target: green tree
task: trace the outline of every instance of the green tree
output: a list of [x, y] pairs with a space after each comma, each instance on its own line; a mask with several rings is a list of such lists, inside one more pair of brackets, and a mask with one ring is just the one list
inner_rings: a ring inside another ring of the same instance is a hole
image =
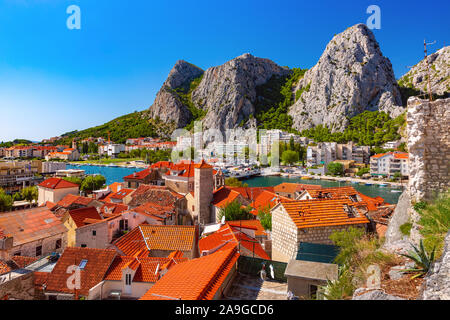
[[106, 181], [105, 177], [101, 175], [97, 175], [93, 176], [89, 176], [84, 179], [82, 183], [80, 188], [83, 192], [90, 193], [95, 190], [97, 190], [101, 188], [105, 185]]
[[11, 196], [5, 193], [3, 189], [0, 188], [0, 212], [8, 211], [12, 208], [13, 200]]
[[38, 199], [38, 188], [35, 186], [30, 186], [23, 189], [22, 189], [21, 193], [24, 199], [31, 203], [33, 200], [37, 201]]
[[265, 207], [258, 210], [258, 217], [261, 223], [265, 230], [272, 230], [272, 218], [271, 214], [270, 209], [269, 207]]
[[361, 176], [365, 174], [370, 172], [370, 168], [360, 168], [356, 173], [357, 176]]
[[402, 176], [400, 172], [395, 172], [393, 178], [395, 179], [393, 180], [398, 180], [402, 178]]
[[343, 164], [336, 162], [332, 162], [328, 164], [327, 168], [329, 173], [330, 173], [333, 175], [337, 175], [342, 176], [344, 173], [344, 168]]
[[77, 184], [78, 184], [80, 187], [83, 181], [83, 179], [79, 177], [63, 177], [64, 180]]
[[281, 159], [284, 163], [285, 164], [291, 165], [299, 161], [299, 155], [296, 151], [288, 150], [287, 150], [282, 153]]
[[234, 177], [230, 177], [225, 179], [225, 185], [232, 187], [248, 187], [248, 184], [246, 183], [241, 183], [243, 182]]
[[218, 216], [220, 221], [224, 215], [226, 221], [243, 220], [248, 220], [252, 218], [252, 214], [250, 212], [251, 208], [249, 207], [243, 207], [237, 200], [234, 201], [226, 204], [224, 208], [220, 208]]

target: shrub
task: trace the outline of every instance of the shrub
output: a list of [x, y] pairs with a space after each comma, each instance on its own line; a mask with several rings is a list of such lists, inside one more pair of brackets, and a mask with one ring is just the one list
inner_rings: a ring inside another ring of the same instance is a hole
[[450, 228], [450, 193], [448, 192], [438, 196], [428, 204], [423, 202], [419, 202], [414, 205], [414, 209], [418, 211], [421, 217], [417, 223], [422, 226], [420, 232], [424, 237], [424, 247], [429, 251], [436, 247], [436, 256], [439, 257], [442, 251], [445, 236]]
[[226, 221], [243, 220], [248, 220], [252, 218], [252, 214], [250, 212], [250, 207], [242, 207], [242, 206], [238, 201], [235, 201], [228, 203], [224, 208], [220, 208], [218, 218], [219, 216], [219, 221], [224, 215]]
[[409, 236], [410, 234], [411, 229], [412, 227], [412, 223], [408, 222], [403, 224], [399, 227], [399, 228], [402, 234], [405, 235]]

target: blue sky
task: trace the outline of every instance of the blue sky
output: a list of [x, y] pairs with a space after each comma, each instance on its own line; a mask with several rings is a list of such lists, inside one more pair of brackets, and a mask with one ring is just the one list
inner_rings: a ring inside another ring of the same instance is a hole
[[[384, 55], [390, 59], [398, 78], [423, 57], [423, 39], [436, 40], [433, 51], [449, 43], [449, 24], [450, 1], [367, 1], [235, 0], [219, 1], [137, 0], [129, 1], [107, 0], [0, 0], [0, 142], [18, 138], [39, 140], [74, 130], [102, 124], [120, 115], [148, 108], [173, 65], [180, 58], [204, 68], [219, 65], [237, 56], [247, 52], [260, 57], [269, 58], [282, 66], [309, 68], [316, 63], [328, 42], [336, 34], [357, 23], [365, 23], [369, 16], [365, 8], [374, 3], [381, 8], [381, 29], [374, 32]], [[81, 8], [81, 30], [68, 30], [66, 8], [73, 3]]]

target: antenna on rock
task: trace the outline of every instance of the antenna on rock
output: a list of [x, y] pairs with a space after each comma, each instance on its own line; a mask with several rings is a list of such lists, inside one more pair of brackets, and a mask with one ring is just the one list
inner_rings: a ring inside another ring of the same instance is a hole
[[434, 41], [431, 43], [426, 43], [426, 41], [424, 38], [424, 52], [427, 69], [428, 86], [428, 90], [429, 98], [430, 102], [431, 102], [433, 98], [432, 97], [430, 81], [430, 71], [427, 54], [427, 45], [432, 45], [436, 43], [436, 41]]

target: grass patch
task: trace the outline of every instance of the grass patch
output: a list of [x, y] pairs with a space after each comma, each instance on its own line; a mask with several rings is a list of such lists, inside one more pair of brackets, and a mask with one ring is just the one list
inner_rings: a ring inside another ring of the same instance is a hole
[[408, 236], [409, 236], [411, 231], [412, 225], [411, 221], [406, 223], [402, 224], [399, 228], [402, 234]]
[[436, 257], [438, 257], [442, 254], [444, 243], [444, 239], [450, 228], [450, 192], [446, 192], [446, 193], [438, 195], [434, 200], [427, 204], [423, 202], [415, 203], [414, 208], [421, 216], [418, 223], [421, 227], [420, 233], [424, 238], [423, 240], [426, 251], [431, 251], [436, 246]]
[[353, 292], [356, 288], [365, 284], [369, 275], [367, 273], [368, 267], [372, 265], [378, 265], [382, 271], [390, 266], [397, 265], [402, 259], [394, 254], [384, 252], [379, 250], [384, 240], [371, 235], [366, 234], [364, 230], [360, 228], [351, 227], [346, 230], [333, 233], [330, 238], [336, 245], [340, 247], [340, 251], [335, 260], [340, 266], [339, 278], [335, 281], [328, 281], [327, 286], [323, 288], [325, 297], [330, 300], [349, 299], [353, 296]]

